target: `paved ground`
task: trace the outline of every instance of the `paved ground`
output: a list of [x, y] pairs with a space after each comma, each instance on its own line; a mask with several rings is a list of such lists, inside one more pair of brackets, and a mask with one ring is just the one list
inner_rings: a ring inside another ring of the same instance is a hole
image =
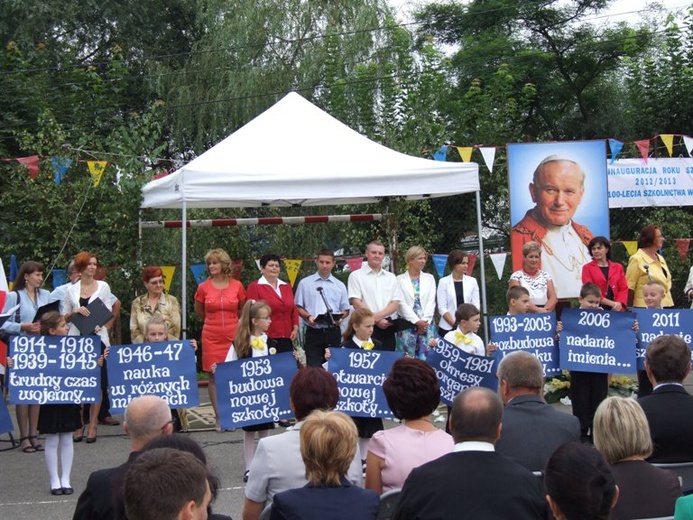
[[[76, 493], [70, 497], [52, 496], [49, 490], [49, 482], [42, 453], [27, 454], [12, 448], [7, 435], [0, 436], [0, 450], [8, 450], [0, 452], [0, 518], [4, 520], [51, 519], [71, 519], [78, 496], [84, 488], [89, 475], [92, 471], [121, 464], [129, 454], [129, 443], [120, 426], [99, 426], [98, 440], [95, 444], [75, 443], [75, 456], [72, 474], [72, 483]], [[188, 435], [202, 445], [213, 470], [221, 478], [222, 488], [213, 510], [232, 516], [236, 520], [240, 520], [244, 495], [242, 477], [244, 470], [242, 436], [242, 431], [218, 433], [211, 428], [212, 420], [206, 389], [201, 389], [200, 396], [202, 406], [192, 410], [192, 432], [177, 435]], [[689, 377], [686, 386], [690, 393], [693, 389], [693, 377]], [[570, 413], [570, 408], [556, 403], [559, 409]], [[385, 421], [385, 428], [395, 425], [390, 421]], [[442, 427], [444, 419], [442, 415], [437, 424]], [[10, 412], [14, 420], [14, 407], [10, 405]], [[281, 428], [274, 433], [283, 432]]]

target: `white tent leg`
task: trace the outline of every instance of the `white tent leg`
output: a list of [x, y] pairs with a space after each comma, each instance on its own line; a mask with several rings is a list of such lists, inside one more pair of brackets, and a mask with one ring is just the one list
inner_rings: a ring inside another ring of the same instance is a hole
[[484, 330], [484, 340], [487, 345], [489, 341], [488, 321], [487, 308], [486, 281], [485, 270], [485, 263], [483, 242], [482, 229], [482, 218], [480, 198], [480, 191], [476, 191], [476, 207], [477, 215], [479, 254], [478, 260], [480, 265], [481, 283], [481, 300], [482, 308], [481, 310], [485, 325]]
[[182, 339], [187, 339], [187, 224], [187, 207], [185, 199], [183, 197], [182, 206], [182, 243], [181, 252], [182, 279], [181, 298], [182, 320]]

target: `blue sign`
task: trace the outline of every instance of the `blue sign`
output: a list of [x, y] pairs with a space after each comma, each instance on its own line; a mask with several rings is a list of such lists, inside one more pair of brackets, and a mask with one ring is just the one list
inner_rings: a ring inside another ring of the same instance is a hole
[[293, 415], [289, 401], [289, 391], [290, 383], [297, 371], [296, 361], [290, 351], [280, 354], [246, 359], [218, 364], [215, 373], [218, 406], [221, 428], [230, 429], [262, 423], [275, 422]]
[[387, 403], [382, 386], [396, 360], [403, 357], [403, 353], [345, 348], [331, 349], [331, 356], [328, 363], [329, 370], [333, 373], [338, 383], [340, 398], [335, 410], [341, 411], [348, 415], [356, 417], [370, 417], [393, 418], [394, 416]]
[[99, 402], [101, 398], [100, 371], [97, 362], [101, 354], [101, 343], [98, 336], [35, 336], [19, 335], [12, 338], [10, 350], [13, 365], [8, 374], [8, 387], [11, 404], [75, 404]]
[[0, 434], [12, 432], [14, 428], [7, 406], [4, 398], [0, 396]]
[[556, 336], [556, 319], [554, 313], [537, 313], [532, 314], [492, 316], [490, 320], [490, 334], [491, 342], [497, 346], [494, 356], [500, 361], [505, 355], [515, 351], [524, 351], [534, 355], [542, 364], [545, 376], [551, 376], [560, 373], [558, 348], [555, 340]]
[[559, 340], [560, 360], [561, 369], [596, 373], [633, 372], [636, 366], [635, 355], [636, 334], [633, 329], [635, 314], [628, 312], [622, 312], [580, 309], [564, 309], [561, 316], [563, 327]]
[[645, 370], [645, 361], [646, 347], [656, 338], [663, 335], [676, 335], [682, 338], [689, 346], [693, 344], [693, 310], [687, 309], [655, 309], [633, 308], [633, 312], [635, 313], [639, 324], [638, 341], [636, 348], [637, 370]]
[[471, 387], [486, 387], [496, 392], [498, 385], [496, 374], [496, 358], [480, 356], [467, 353], [453, 344], [438, 337], [436, 346], [430, 350], [426, 360], [435, 370], [438, 378], [441, 390], [441, 400], [450, 407], [455, 397], [464, 390]]
[[194, 350], [188, 340], [176, 340], [167, 342], [112, 346], [107, 361], [111, 412], [122, 413], [133, 398], [144, 395], [155, 395], [161, 397], [173, 408], [185, 408], [199, 405], [199, 395], [197, 385], [196, 362]]

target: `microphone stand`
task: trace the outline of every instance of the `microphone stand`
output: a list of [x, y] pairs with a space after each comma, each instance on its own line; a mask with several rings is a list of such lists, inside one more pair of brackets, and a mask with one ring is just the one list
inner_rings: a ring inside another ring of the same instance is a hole
[[324, 291], [322, 287], [317, 287], [316, 289], [320, 295], [323, 301], [326, 308], [327, 316], [328, 314], [329, 318], [332, 327], [336, 327], [338, 326], [334, 318], [332, 310], [331, 310], [326, 298], [324, 294]]

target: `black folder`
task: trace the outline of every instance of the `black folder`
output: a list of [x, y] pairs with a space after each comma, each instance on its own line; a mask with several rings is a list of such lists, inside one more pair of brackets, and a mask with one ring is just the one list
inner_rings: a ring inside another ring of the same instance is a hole
[[102, 326], [113, 318], [113, 313], [108, 309], [100, 298], [97, 298], [88, 304], [87, 308], [90, 312], [90, 316], [85, 316], [81, 314], [77, 313], [73, 316], [72, 322], [79, 330], [82, 335], [88, 335], [93, 334], [96, 327], [98, 326]]

